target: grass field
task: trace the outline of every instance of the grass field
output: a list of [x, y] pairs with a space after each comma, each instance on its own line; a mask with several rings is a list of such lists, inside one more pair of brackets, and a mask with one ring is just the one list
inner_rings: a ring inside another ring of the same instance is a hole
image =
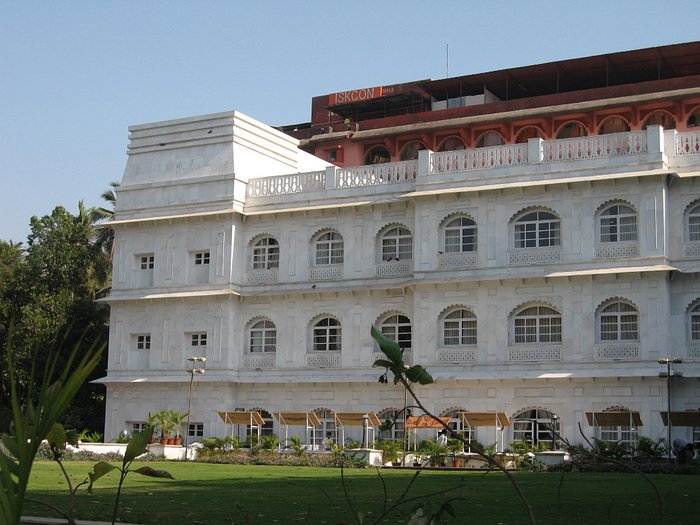
[[[169, 470], [176, 480], [162, 480], [131, 474], [125, 482], [119, 520], [140, 524], [236, 524], [299, 523], [322, 524], [355, 523], [343, 492], [340, 470], [306, 467], [252, 466], [169, 462], [148, 464], [154, 468]], [[629, 474], [599, 473], [515, 473], [533, 506], [538, 524], [659, 524], [658, 509], [652, 488], [641, 477]], [[408, 494], [413, 497], [453, 489], [446, 494], [429, 498], [433, 505], [450, 498], [464, 498], [453, 503], [458, 516], [447, 523], [494, 524], [514, 525], [528, 522], [524, 509], [506, 478], [500, 473], [424, 471]], [[700, 476], [658, 475], [652, 477], [666, 498], [666, 523], [670, 525], [697, 524], [700, 520]], [[384, 504], [383, 487], [375, 469], [353, 469], [344, 471], [347, 489], [355, 509], [365, 514], [365, 523], [372, 523], [381, 512]], [[57, 466], [50, 462], [35, 462], [28, 497], [43, 500], [63, 508], [67, 507], [66, 485]], [[98, 481], [93, 496], [81, 489], [77, 498], [78, 517], [82, 519], [110, 519], [118, 476], [112, 473]], [[389, 505], [400, 495], [414, 472], [404, 470], [381, 470], [381, 476], [387, 487]], [[66, 462], [66, 468], [74, 480], [82, 481], [93, 466], [91, 462]], [[407, 523], [412, 504], [408, 504], [381, 523]], [[52, 516], [44, 507], [27, 503], [23, 514]]]

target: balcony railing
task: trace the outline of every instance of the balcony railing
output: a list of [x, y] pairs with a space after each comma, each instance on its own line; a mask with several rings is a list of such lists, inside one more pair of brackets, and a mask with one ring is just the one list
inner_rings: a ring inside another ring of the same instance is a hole
[[521, 166], [643, 155], [650, 153], [664, 153], [671, 158], [700, 154], [700, 132], [689, 132], [679, 133], [672, 130], [666, 131], [665, 139], [658, 126], [651, 126], [646, 130], [611, 134], [552, 140], [531, 139], [526, 143], [443, 152], [421, 151], [417, 160], [344, 168], [328, 167], [325, 172], [319, 171], [250, 179], [247, 188], [247, 196], [252, 199], [279, 195], [289, 195], [322, 191], [328, 192], [358, 188], [413, 183], [421, 178], [455, 173], [514, 168]]
[[482, 170], [528, 164], [528, 143], [517, 144], [442, 152], [431, 155], [430, 173], [435, 174], [451, 172]]
[[404, 161], [402, 162], [377, 164], [357, 167], [338, 169], [336, 176], [336, 188], [349, 188], [369, 186], [374, 186], [384, 184], [391, 184], [415, 181], [417, 173], [418, 165], [418, 161]]
[[325, 171], [320, 171], [316, 172], [300, 173], [258, 178], [249, 180], [247, 187], [247, 197], [260, 197], [310, 192], [323, 190], [325, 187]]
[[647, 152], [647, 135], [645, 131], [630, 132], [562, 139], [549, 141], [543, 141], [542, 162], [557, 162], [612, 157], [627, 155], [639, 155]]

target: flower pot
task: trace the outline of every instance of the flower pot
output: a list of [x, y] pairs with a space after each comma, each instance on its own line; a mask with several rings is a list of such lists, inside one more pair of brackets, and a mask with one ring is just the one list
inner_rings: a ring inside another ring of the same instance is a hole
[[161, 445], [167, 445], [168, 443], [168, 439], [164, 437], [161, 437], [160, 442]]
[[167, 438], [166, 443], [168, 445], [173, 445], [175, 440], [174, 438]]
[[174, 439], [174, 445], [179, 446], [183, 445], [182, 444], [182, 441], [180, 437]]
[[453, 458], [452, 462], [452, 466], [456, 468], [461, 468], [463, 463], [461, 458]]

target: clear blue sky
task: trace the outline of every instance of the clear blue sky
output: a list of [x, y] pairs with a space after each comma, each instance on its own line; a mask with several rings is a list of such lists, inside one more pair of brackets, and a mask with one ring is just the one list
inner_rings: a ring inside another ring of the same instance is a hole
[[100, 194], [123, 175], [129, 125], [236, 109], [273, 126], [309, 121], [311, 96], [349, 89], [446, 76], [446, 44], [449, 48], [449, 74], [454, 76], [610, 52], [700, 40], [700, 0], [529, 1], [318, 1], [214, 1], [116, 0], [37, 1], [0, 0], [0, 240], [26, 241], [30, 216], [47, 214], [59, 204], [74, 213], [81, 198], [88, 206], [101, 205]]

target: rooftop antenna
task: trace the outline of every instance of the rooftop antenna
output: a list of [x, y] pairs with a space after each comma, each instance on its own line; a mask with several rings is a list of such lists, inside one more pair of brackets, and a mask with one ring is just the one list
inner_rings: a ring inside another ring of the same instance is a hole
[[449, 44], [446, 44], [446, 78], [449, 78]]

